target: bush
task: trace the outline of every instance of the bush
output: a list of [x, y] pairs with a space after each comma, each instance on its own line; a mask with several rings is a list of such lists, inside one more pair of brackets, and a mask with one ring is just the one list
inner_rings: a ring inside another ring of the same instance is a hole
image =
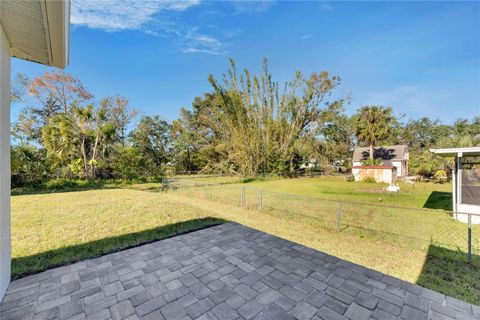
[[434, 177], [435, 181], [439, 183], [443, 183], [446, 182], [447, 178], [447, 175], [445, 171], [441, 169], [435, 172]]
[[99, 180], [84, 180], [64, 179], [59, 178], [57, 179], [50, 180], [46, 182], [41, 186], [43, 190], [60, 191], [64, 191], [80, 189], [87, 188], [95, 188], [99, 187], [104, 186], [107, 181]]
[[369, 159], [371, 158], [364, 160], [363, 159], [362, 164], [368, 166], [373, 166], [380, 165], [383, 163], [378, 159]]
[[367, 177], [365, 178], [361, 181], [368, 183], [376, 183], [376, 182], [375, 178], [371, 177]]

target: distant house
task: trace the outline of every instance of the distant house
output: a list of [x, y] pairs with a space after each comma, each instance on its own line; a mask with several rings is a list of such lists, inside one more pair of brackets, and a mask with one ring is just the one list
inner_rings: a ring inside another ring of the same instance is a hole
[[[396, 171], [397, 177], [404, 177], [408, 175], [408, 164], [409, 158], [408, 147], [405, 145], [397, 145], [393, 146], [375, 147], [374, 150], [374, 159], [380, 160], [381, 164], [385, 166], [392, 166], [396, 167]], [[359, 167], [364, 165], [365, 160], [369, 159], [370, 152], [368, 147], [362, 147], [356, 149], [353, 154], [352, 165], [354, 167]]]
[[307, 161], [304, 162], [300, 167], [300, 169], [315, 169], [317, 165], [317, 161], [318, 162], [316, 158], [312, 158]]

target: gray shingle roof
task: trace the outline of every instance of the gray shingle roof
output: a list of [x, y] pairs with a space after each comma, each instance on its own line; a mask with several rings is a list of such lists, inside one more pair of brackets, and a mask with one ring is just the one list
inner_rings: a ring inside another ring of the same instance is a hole
[[[374, 158], [382, 160], [402, 160], [406, 158], [407, 149], [407, 145], [393, 145], [395, 146], [390, 146], [374, 147]], [[361, 161], [369, 159], [369, 147], [360, 147], [355, 150], [353, 154], [353, 161]]]

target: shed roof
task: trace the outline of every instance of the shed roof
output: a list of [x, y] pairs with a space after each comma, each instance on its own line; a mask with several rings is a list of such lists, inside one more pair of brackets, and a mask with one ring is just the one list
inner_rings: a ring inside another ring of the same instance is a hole
[[[374, 147], [374, 159], [395, 161], [393, 160], [403, 160], [407, 159], [407, 153], [408, 149], [406, 145], [393, 145], [395, 146], [390, 146]], [[354, 150], [353, 156], [353, 161], [361, 161], [369, 159], [370, 152], [368, 147], [361, 147]]]
[[0, 1], [0, 24], [5, 32], [7, 38], [10, 45], [10, 52], [11, 56], [26, 60], [32, 61], [51, 66], [63, 68], [69, 64], [69, 39], [70, 17], [70, 0], [47, 1], [45, 0], [32, 0], [28, 1], [20, 0], [10, 0], [8, 1]]
[[394, 166], [384, 165], [371, 165], [373, 166], [365, 165], [358, 165], [360, 166], [355, 166], [352, 168], [357, 169], [374, 169], [391, 170], [395, 170], [398, 168]]

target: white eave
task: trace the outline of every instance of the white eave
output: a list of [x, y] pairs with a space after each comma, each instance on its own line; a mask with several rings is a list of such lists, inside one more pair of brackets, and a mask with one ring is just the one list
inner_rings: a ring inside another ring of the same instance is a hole
[[468, 155], [473, 156], [480, 156], [480, 147], [465, 147], [461, 148], [452, 148], [434, 149], [430, 149], [431, 153], [437, 154], [441, 156], [451, 157], [458, 156], [460, 157]]
[[0, 23], [5, 33], [10, 44], [10, 50], [11, 56], [21, 59], [37, 62], [46, 65], [62, 68], [66, 67], [69, 62], [70, 0], [57, 0], [53, 1], [41, 0], [0, 0]]

